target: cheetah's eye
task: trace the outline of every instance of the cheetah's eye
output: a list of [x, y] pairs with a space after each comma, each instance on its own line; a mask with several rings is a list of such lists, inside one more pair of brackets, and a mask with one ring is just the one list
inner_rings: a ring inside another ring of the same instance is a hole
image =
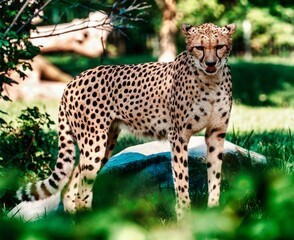
[[200, 51], [203, 51], [204, 49], [204, 47], [202, 46], [195, 46], [196, 49]]
[[225, 47], [225, 45], [217, 45], [216, 48], [216, 50], [219, 50]]

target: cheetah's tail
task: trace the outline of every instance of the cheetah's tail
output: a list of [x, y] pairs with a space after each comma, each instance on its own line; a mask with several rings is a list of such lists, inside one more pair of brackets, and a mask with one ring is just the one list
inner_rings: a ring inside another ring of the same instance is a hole
[[61, 102], [59, 113], [59, 135], [58, 146], [59, 152], [57, 161], [54, 170], [48, 178], [42, 181], [35, 183], [29, 183], [24, 187], [20, 188], [17, 192], [17, 198], [21, 201], [33, 201], [47, 198], [62, 190], [69, 180], [73, 171], [76, 153], [75, 143], [71, 128], [67, 120], [63, 104]]

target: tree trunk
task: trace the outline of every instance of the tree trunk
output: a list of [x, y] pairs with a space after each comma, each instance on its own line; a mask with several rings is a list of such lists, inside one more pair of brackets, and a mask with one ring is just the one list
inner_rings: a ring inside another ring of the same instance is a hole
[[244, 57], [246, 60], [250, 60], [252, 59], [251, 44], [250, 45], [252, 30], [252, 26], [250, 21], [246, 19], [243, 22], [242, 26], [243, 28], [243, 35], [245, 47], [245, 53]]
[[160, 30], [160, 54], [158, 60], [160, 62], [167, 62], [172, 61], [174, 60], [176, 56], [176, 52], [175, 37], [177, 31], [177, 27], [175, 22], [176, 12], [176, 0], [164, 0], [163, 3], [162, 7], [163, 13], [162, 24]]

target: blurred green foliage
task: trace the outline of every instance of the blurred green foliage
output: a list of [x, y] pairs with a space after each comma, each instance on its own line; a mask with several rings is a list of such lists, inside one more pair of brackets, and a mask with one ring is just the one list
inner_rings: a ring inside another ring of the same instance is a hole
[[[212, 0], [208, 1], [194, 0], [177, 0], [177, 13], [176, 22], [179, 27], [184, 21], [190, 24], [199, 25], [205, 22], [213, 22], [217, 24], [224, 25], [233, 22], [237, 23], [237, 33], [234, 34], [234, 47], [233, 51], [239, 55], [243, 55], [245, 50], [244, 41], [244, 31], [243, 26], [244, 20], [249, 20], [251, 24], [251, 39], [250, 44], [254, 55], [266, 55], [277, 54], [289, 56], [293, 50], [294, 42], [294, 6], [292, 1], [288, 0], [272, 0], [268, 1], [240, 0], [233, 1], [227, 0]], [[116, 32], [109, 37], [109, 42], [118, 48], [121, 44], [127, 54], [144, 54], [154, 52], [158, 47], [155, 39], [159, 34], [162, 18], [162, 13], [159, 6], [161, 1], [149, 0], [145, 1], [150, 7], [144, 10], [142, 17], [142, 21], [133, 21], [128, 24], [129, 28], [120, 29], [125, 33], [125, 36], [120, 35]], [[45, 19], [42, 24], [53, 24], [70, 21], [74, 18], [83, 18], [87, 16], [90, 11], [102, 10], [106, 12], [112, 11], [115, 0], [105, 0], [101, 1], [93, 0], [89, 1], [77, 0], [72, 1], [55, 1], [44, 10], [45, 15]], [[179, 30], [177, 40], [177, 44], [180, 51], [184, 49], [183, 38]], [[114, 13], [122, 6], [129, 5], [135, 1], [132, 0], [119, 1]]]
[[294, 44], [294, 6], [292, 1], [278, 1], [276, 0], [270, 1], [236, 0], [238, 1], [218, 0], [208, 1], [182, 0], [184, 1], [179, 1], [178, 8], [182, 16], [181, 22], [186, 22], [198, 25], [204, 22], [213, 22], [222, 25], [232, 22], [236, 23], [238, 27], [237, 33], [234, 36], [234, 52], [240, 54], [244, 51], [244, 30], [243, 26], [244, 20], [249, 20], [251, 24], [251, 35], [250, 44], [254, 55], [269, 55], [273, 54], [290, 55], [293, 50]]
[[267, 55], [279, 53], [281, 54], [285, 54], [293, 49], [294, 43], [294, 29], [293, 24], [294, 12], [294, 8], [284, 8], [280, 6], [277, 8], [278, 12], [271, 12], [271, 9], [265, 8], [252, 8], [247, 14], [247, 19], [251, 22], [252, 26], [252, 33], [251, 46], [257, 53], [261, 53]]
[[248, 61], [235, 61], [230, 64], [231, 68], [233, 83], [233, 96], [234, 100], [246, 105], [257, 106], [279, 106], [283, 107], [290, 106], [294, 106], [294, 79], [293, 75], [294, 67], [293, 65], [276, 64], [271, 63]]
[[[206, 209], [206, 207], [194, 207], [184, 220], [177, 224], [168, 209], [172, 211], [174, 202], [174, 192], [150, 192], [143, 196], [135, 196], [132, 191], [128, 191], [129, 184], [121, 185], [121, 180], [125, 183], [125, 179], [103, 179], [99, 184], [106, 187], [100, 187], [100, 192], [95, 196], [103, 199], [104, 205], [100, 206], [92, 211], [71, 216], [61, 213], [49, 214], [43, 219], [33, 222], [24, 223], [20, 220], [2, 218], [0, 226], [1, 236], [5, 239], [105, 239], [183, 239], [187, 240], [202, 239], [292, 239], [294, 234], [291, 220], [294, 216], [293, 186], [294, 180], [293, 175], [283, 175], [276, 169], [272, 169], [266, 172], [251, 173], [244, 173], [236, 175], [232, 185], [227, 187], [226, 191], [222, 193], [223, 199], [221, 206], [213, 209]], [[120, 185], [119, 192], [112, 192], [113, 188], [109, 188], [109, 183]], [[132, 183], [136, 179], [131, 179], [128, 183]]]

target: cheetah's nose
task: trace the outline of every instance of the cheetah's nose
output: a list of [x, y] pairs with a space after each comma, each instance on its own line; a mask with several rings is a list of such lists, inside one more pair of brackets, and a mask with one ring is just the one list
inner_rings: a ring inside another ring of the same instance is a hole
[[214, 67], [216, 65], [216, 61], [206, 61], [205, 64], [209, 67]]

